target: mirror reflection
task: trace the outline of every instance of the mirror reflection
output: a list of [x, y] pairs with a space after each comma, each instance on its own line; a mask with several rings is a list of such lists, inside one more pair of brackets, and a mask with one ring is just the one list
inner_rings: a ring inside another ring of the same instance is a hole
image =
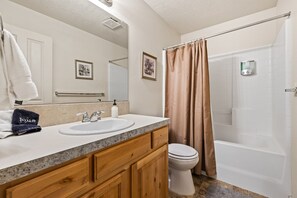
[[110, 101], [114, 99], [119, 100], [128, 100], [128, 27], [126, 23], [103, 10], [87, 0], [76, 1], [70, 0], [53, 0], [49, 1], [33, 0], [2, 0], [0, 11], [2, 14], [5, 28], [12, 32], [27, 58], [32, 73], [32, 77], [38, 88], [39, 93], [39, 97], [29, 102], [31, 104], [85, 102]]

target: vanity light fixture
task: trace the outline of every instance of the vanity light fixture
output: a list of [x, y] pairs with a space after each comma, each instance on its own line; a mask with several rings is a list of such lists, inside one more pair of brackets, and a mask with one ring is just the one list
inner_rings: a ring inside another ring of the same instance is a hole
[[113, 0], [98, 0], [109, 7], [111, 7], [113, 3]]
[[102, 9], [108, 12], [108, 11], [113, 4], [113, 0], [87, 0], [90, 2]]

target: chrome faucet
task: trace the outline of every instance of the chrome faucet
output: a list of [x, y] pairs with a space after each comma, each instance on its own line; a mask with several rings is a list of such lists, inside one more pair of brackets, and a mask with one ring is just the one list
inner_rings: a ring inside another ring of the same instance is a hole
[[89, 116], [87, 112], [83, 112], [75, 114], [78, 116], [82, 115], [83, 116], [82, 118], [82, 122], [95, 122], [99, 120], [101, 120], [101, 114], [105, 112], [100, 110], [98, 111], [97, 111], [93, 113], [92, 114], [89, 118]]
[[99, 120], [101, 120], [101, 114], [105, 112], [100, 110], [99, 111], [93, 112], [90, 118], [90, 122], [95, 122]]

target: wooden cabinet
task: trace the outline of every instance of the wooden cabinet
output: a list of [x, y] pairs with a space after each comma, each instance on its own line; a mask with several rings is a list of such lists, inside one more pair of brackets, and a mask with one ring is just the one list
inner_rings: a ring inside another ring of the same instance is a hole
[[163, 198], [168, 197], [168, 189], [167, 191], [168, 185], [168, 160], [167, 145], [165, 145], [150, 154], [132, 165], [132, 198]]
[[9, 198], [17, 198], [52, 197], [66, 197], [71, 194], [78, 190], [82, 189], [88, 185], [89, 181], [89, 161], [86, 157], [85, 159], [75, 162], [71, 164], [58, 169], [35, 178], [22, 183], [11, 188], [8, 188], [6, 192], [7, 192], [6, 197]]
[[4, 198], [3, 194], [8, 198], [13, 198], [56, 197], [62, 198], [66, 197], [73, 198], [81, 197], [86, 198], [140, 198], [144, 197], [153, 198], [163, 198], [168, 197], [168, 127], [164, 127], [132, 139], [97, 152], [91, 153], [77, 161], [71, 162], [57, 169], [53, 168], [38, 173], [34, 176], [30, 176], [12, 182], [0, 187], [0, 198]]

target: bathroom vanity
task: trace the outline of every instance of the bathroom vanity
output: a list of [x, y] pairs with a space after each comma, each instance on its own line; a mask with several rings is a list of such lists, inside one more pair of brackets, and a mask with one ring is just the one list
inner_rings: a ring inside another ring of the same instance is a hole
[[[105, 134], [78, 136], [61, 135], [58, 131], [59, 128], [72, 125], [77, 123], [58, 125], [50, 127], [46, 127], [39, 133], [24, 136], [8, 138], [0, 142], [0, 184], [0, 197], [83, 197], [168, 197], [168, 124], [169, 120], [165, 118], [161, 118], [128, 114], [120, 117], [136, 122], [133, 126], [124, 130]], [[1, 153], [7, 146], [7, 152], [18, 150], [10, 147], [17, 144], [22, 148], [27, 147], [31, 152], [22, 151], [11, 156]], [[38, 143], [41, 139], [44, 142]], [[31, 142], [25, 142], [30, 140], [31, 135]]]

